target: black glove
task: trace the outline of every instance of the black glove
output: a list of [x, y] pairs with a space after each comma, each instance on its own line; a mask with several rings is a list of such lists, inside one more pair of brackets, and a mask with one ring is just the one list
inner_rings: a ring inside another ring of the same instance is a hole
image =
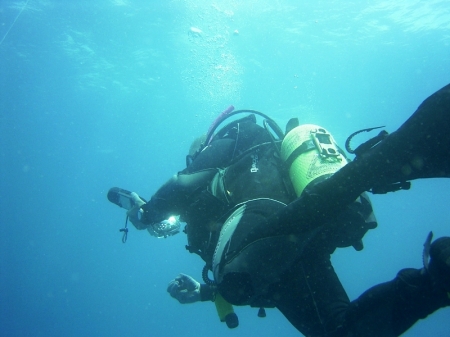
[[201, 287], [200, 283], [190, 276], [185, 274], [180, 273], [176, 278], [169, 283], [167, 290], [171, 296], [176, 299], [182, 304], [193, 303], [201, 300], [201, 296], [200, 291]]
[[352, 246], [358, 251], [362, 250], [363, 248], [362, 238], [364, 237], [368, 230], [376, 228], [377, 224], [375, 217], [373, 214], [371, 205], [366, 196], [362, 195], [353, 203], [335, 217], [332, 221], [327, 223], [322, 230], [319, 235], [326, 245], [329, 245], [333, 250], [338, 247], [341, 248]]

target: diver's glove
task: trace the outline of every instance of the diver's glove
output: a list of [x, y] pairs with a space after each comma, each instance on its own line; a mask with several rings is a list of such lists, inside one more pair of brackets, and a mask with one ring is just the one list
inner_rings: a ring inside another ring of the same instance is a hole
[[200, 283], [190, 276], [180, 273], [176, 278], [169, 283], [167, 290], [172, 297], [178, 300], [181, 304], [192, 303], [199, 301], [201, 301], [201, 296], [200, 291], [201, 287]]
[[145, 229], [148, 227], [144, 224], [140, 221], [142, 213], [143, 212], [141, 208], [145, 203], [144, 200], [141, 199], [137, 193], [131, 191], [130, 196], [131, 198], [134, 203], [134, 206], [129, 210], [127, 212], [129, 219], [132, 223], [138, 230]]
[[334, 219], [327, 224], [320, 234], [326, 245], [330, 246], [333, 250], [338, 247], [341, 248], [352, 246], [358, 251], [363, 249], [362, 239], [368, 231], [377, 227], [377, 223], [369, 200], [366, 194], [364, 192], [358, 199], [336, 215]]
[[366, 221], [357, 214], [351, 212], [347, 210], [341, 214], [337, 217], [343, 219], [339, 226], [335, 227], [333, 231], [332, 240], [335, 246], [341, 248], [352, 246], [355, 250], [360, 251], [364, 248], [363, 244], [362, 239], [368, 231], [377, 227], [377, 221]]
[[140, 197], [137, 193], [116, 187], [112, 187], [108, 192], [107, 196], [108, 200], [118, 206], [127, 210], [127, 215], [130, 220], [137, 229], [146, 229], [148, 226], [141, 222], [141, 216], [143, 213], [142, 206], [146, 204], [146, 201]]

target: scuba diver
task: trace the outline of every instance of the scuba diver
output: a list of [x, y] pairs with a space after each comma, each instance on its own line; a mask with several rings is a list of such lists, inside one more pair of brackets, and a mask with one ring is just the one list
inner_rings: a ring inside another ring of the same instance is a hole
[[[180, 221], [185, 222], [189, 252], [197, 254], [205, 261], [202, 277], [204, 285], [187, 275], [181, 274], [168, 284], [168, 293], [182, 304], [200, 301], [215, 301], [220, 318], [232, 329], [239, 323], [230, 305], [247, 305], [260, 308], [259, 315], [265, 316], [264, 308], [277, 308], [304, 336], [399, 336], [417, 322], [439, 309], [450, 305], [450, 237], [443, 237], [432, 242], [432, 233], [426, 238], [423, 269], [402, 269], [393, 280], [372, 287], [355, 300], [350, 301], [331, 264], [330, 257], [336, 248], [353, 246], [357, 250], [363, 249], [362, 240], [367, 231], [376, 227], [377, 223], [367, 193], [385, 193], [409, 188], [411, 179], [450, 177], [450, 84], [425, 100], [411, 117], [396, 131], [390, 134], [384, 131], [352, 151], [350, 145], [351, 135], [346, 143], [347, 151], [357, 156], [351, 162], [326, 129], [313, 124], [300, 125], [297, 119], [290, 119], [284, 133], [273, 120], [260, 112], [248, 110], [234, 111], [232, 106], [217, 118], [197, 147], [193, 147], [186, 159], [186, 168], [167, 181], [147, 202], [136, 193], [117, 188], [109, 189], [108, 200], [128, 210], [127, 215], [137, 229], [147, 229], [152, 236], [167, 237], [180, 232]], [[240, 113], [247, 113], [245, 117], [232, 121], [219, 129], [223, 121]], [[264, 117], [262, 126], [258, 124], [256, 116]], [[123, 240], [129, 230], [125, 225]]]

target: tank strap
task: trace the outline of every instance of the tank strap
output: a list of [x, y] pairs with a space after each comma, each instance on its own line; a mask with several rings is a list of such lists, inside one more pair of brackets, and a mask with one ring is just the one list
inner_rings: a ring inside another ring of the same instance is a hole
[[297, 157], [302, 154], [316, 148], [316, 146], [313, 140], [308, 140], [304, 142], [292, 152], [288, 158], [285, 162], [285, 167], [289, 168]]

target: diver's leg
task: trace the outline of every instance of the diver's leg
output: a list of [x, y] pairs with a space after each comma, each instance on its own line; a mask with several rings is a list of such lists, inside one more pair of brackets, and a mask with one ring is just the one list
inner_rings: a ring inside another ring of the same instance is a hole
[[313, 239], [317, 232], [311, 232], [300, 235], [267, 235], [279, 223], [270, 221], [270, 216], [284, 208], [285, 204], [269, 199], [257, 199], [245, 203], [235, 210], [223, 224], [215, 251], [213, 256], [212, 267], [214, 278], [218, 286], [218, 290], [227, 301], [235, 305], [274, 306], [273, 298], [268, 290], [269, 286], [278, 282], [282, 274], [288, 270], [295, 261], [299, 259], [308, 243]]
[[413, 269], [405, 269], [400, 271], [394, 280], [375, 286], [364, 293], [356, 300], [352, 302], [348, 310], [344, 326], [346, 331], [350, 331], [356, 336], [384, 336], [388, 337], [393, 336], [399, 336], [407, 330], [419, 320], [426, 317], [440, 308], [450, 305], [450, 300], [447, 296], [446, 292], [433, 286], [430, 276], [421, 270]]
[[431, 245], [430, 255], [431, 259], [428, 270], [410, 269], [403, 269], [393, 280], [373, 287], [349, 304], [347, 296], [336, 275], [326, 254], [321, 254], [308, 248], [304, 253], [304, 257], [288, 271], [284, 274], [280, 283], [271, 288], [273, 295], [277, 300], [277, 307], [284, 315], [299, 331], [308, 336], [346, 337], [351, 336], [378, 337], [390, 337], [399, 336], [407, 330], [419, 320], [424, 318], [439, 309], [450, 305], [450, 238], [440, 238]]
[[289, 271], [284, 274], [282, 279], [277, 285], [272, 288], [273, 295], [277, 300], [277, 307], [289, 321], [293, 326], [306, 336], [321, 336], [323, 337], [340, 336], [340, 328], [344, 319], [349, 303], [349, 299], [338, 278], [330, 262], [330, 255], [325, 252], [321, 252], [308, 249], [305, 253], [304, 257], [295, 264]]
[[391, 134], [377, 145], [341, 169], [328, 179], [314, 186], [313, 193], [324, 194], [338, 205], [348, 204], [364, 191], [397, 183], [421, 178], [450, 177], [450, 85], [447, 85], [426, 99], [406, 122], [396, 131]]
[[298, 330], [308, 336], [341, 336], [339, 330], [349, 304], [349, 300], [330, 262], [330, 252], [334, 250], [334, 246], [325, 245], [319, 231], [314, 231], [306, 235], [266, 235], [272, 228], [279, 225], [271, 216], [286, 207], [282, 204], [266, 199], [250, 201], [234, 211], [223, 225], [213, 259], [213, 272], [220, 294], [229, 302], [235, 305], [247, 305], [269, 307], [276, 306]]
[[431, 246], [431, 260], [428, 270], [406, 269], [400, 271], [394, 280], [376, 286], [368, 290], [357, 299], [351, 303], [346, 315], [345, 328], [356, 336], [399, 336], [407, 330], [419, 320], [424, 318], [441, 308], [450, 306], [449, 292], [450, 288], [450, 238], [442, 238], [435, 241]]
[[278, 234], [290, 234], [309, 231], [323, 224], [353, 202], [363, 192], [378, 187], [420, 178], [443, 177], [450, 177], [450, 85], [448, 85], [426, 99], [412, 116], [396, 131], [391, 134], [379, 144], [369, 150], [359, 158], [349, 163], [329, 178], [313, 186], [293, 202], [274, 216], [280, 224], [272, 230]]

